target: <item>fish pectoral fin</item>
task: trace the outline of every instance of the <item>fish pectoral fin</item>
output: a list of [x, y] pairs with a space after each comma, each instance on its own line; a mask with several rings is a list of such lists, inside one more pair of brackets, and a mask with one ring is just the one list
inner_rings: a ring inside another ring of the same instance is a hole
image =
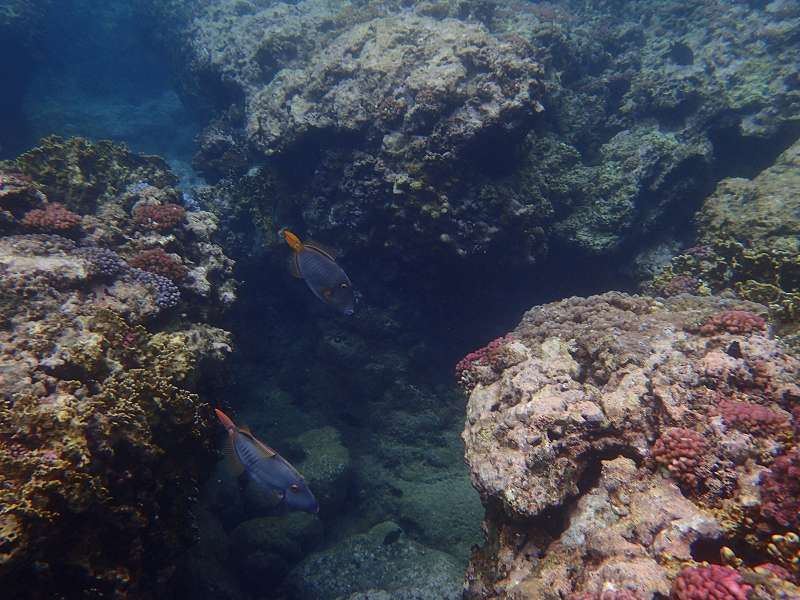
[[333, 297], [333, 290], [330, 288], [324, 288], [320, 291], [324, 299], [330, 301]]
[[225, 467], [233, 476], [237, 477], [241, 476], [244, 471], [244, 468], [236, 455], [233, 446], [233, 438], [229, 435], [223, 448], [223, 452], [225, 456]]
[[290, 274], [295, 278], [302, 279], [302, 275], [299, 268], [297, 256], [296, 251], [288, 258], [288, 266]]

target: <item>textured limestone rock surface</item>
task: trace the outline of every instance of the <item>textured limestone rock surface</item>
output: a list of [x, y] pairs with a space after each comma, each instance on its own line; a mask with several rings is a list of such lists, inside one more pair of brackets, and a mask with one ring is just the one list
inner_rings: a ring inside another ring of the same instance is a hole
[[[770, 338], [755, 311], [764, 314], [766, 308], [736, 300], [679, 296], [665, 301], [610, 293], [586, 298], [573, 298], [531, 309], [508, 339], [506, 352], [514, 358], [476, 384], [469, 397], [464, 439], [473, 482], [486, 508], [486, 544], [473, 554], [467, 580], [468, 598], [563, 598], [574, 592], [599, 593], [610, 586], [635, 592], [646, 599], [668, 594], [678, 569], [686, 561], [719, 561], [720, 546], [747, 548], [767, 562], [770, 534], [786, 531], [759, 513], [760, 479], [778, 455], [793, 451], [796, 441], [790, 426], [790, 411], [798, 409], [800, 362], [785, 353], [778, 341]], [[771, 425], [742, 427], [731, 409], [768, 413]], [[676, 430], [687, 440], [691, 450], [672, 450], [674, 462], [663, 458], [662, 449]]]

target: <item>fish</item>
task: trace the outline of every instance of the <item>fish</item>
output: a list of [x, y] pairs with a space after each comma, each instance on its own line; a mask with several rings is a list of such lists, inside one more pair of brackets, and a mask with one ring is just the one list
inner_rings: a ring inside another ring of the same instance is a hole
[[288, 462], [274, 450], [254, 437], [246, 428], [237, 427], [231, 419], [220, 409], [215, 408], [216, 415], [229, 434], [230, 449], [237, 464], [249, 480], [268, 495], [276, 499], [279, 506], [284, 506], [289, 510], [303, 511], [313, 514], [319, 512], [319, 505], [315, 497], [307, 485], [303, 476]]
[[295, 276], [304, 279], [309, 288], [317, 298], [348, 316], [354, 313], [355, 298], [351, 282], [344, 270], [338, 265], [331, 253], [313, 242], [302, 243], [298, 236], [287, 229], [283, 229], [282, 234], [287, 243], [293, 251], [290, 264], [290, 268]]

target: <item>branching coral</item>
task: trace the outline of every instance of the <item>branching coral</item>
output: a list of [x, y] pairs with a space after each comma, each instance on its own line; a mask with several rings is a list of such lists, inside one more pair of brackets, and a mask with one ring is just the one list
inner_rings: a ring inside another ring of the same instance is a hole
[[48, 231], [58, 232], [70, 230], [81, 224], [81, 216], [69, 210], [59, 203], [54, 202], [48, 204], [42, 209], [34, 209], [25, 214], [21, 223], [27, 227]]
[[188, 271], [179, 260], [168, 254], [161, 247], [149, 250], [144, 250], [129, 260], [128, 263], [133, 267], [148, 271], [167, 278], [173, 281], [179, 281], [185, 277]]
[[133, 211], [134, 222], [146, 228], [164, 232], [172, 229], [184, 220], [186, 210], [182, 206], [175, 204], [138, 204]]

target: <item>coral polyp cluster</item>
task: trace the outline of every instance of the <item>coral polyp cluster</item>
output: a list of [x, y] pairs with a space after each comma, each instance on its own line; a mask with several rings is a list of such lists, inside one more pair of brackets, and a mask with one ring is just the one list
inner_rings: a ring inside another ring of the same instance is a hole
[[701, 475], [700, 467], [707, 448], [706, 442], [700, 433], [686, 428], [668, 428], [655, 443], [652, 449], [652, 454], [657, 463], [665, 467], [674, 478], [690, 487], [694, 487]]
[[[209, 399], [201, 396], [203, 378], [212, 374], [230, 351], [230, 334], [197, 318], [220, 311], [209, 303], [234, 289], [230, 262], [212, 241], [213, 217], [201, 212], [164, 235], [157, 231], [143, 238], [139, 224], [123, 209], [137, 200], [124, 182], [148, 170], [155, 180], [169, 181], [156, 158], [150, 162], [113, 145], [52, 138], [12, 164], [0, 163], [0, 181], [14, 183], [6, 192], [4, 228], [0, 237], [0, 536], [0, 577], [5, 598], [56, 598], [68, 589], [79, 597], [154, 597], [171, 571], [175, 556], [193, 540], [192, 496], [212, 457]], [[137, 268], [164, 264], [164, 255], [172, 262], [163, 271], [181, 280], [181, 288], [164, 275]], [[164, 254], [144, 254], [152, 244], [165, 245], [193, 270]], [[147, 188], [150, 195], [173, 196], [178, 193], [167, 185]], [[47, 194], [69, 199], [70, 208], [47, 202]], [[184, 311], [180, 322], [169, 309], [181, 303]], [[76, 168], [61, 171], [66, 156]], [[70, 239], [53, 233], [69, 231]], [[29, 233], [33, 226], [46, 233]]]
[[185, 217], [185, 210], [182, 206], [175, 204], [140, 204], [135, 207], [133, 211], [133, 217], [135, 222], [140, 225], [147, 228], [159, 231], [169, 231], [179, 224]]
[[743, 582], [740, 573], [729, 567], [717, 565], [712, 565], [705, 567], [687, 567], [680, 572], [673, 585], [671, 595], [671, 600], [747, 600], [748, 594], [753, 588], [749, 585]]
[[795, 448], [777, 457], [767, 472], [762, 475], [760, 483], [761, 499], [760, 514], [768, 521], [772, 519], [778, 526], [796, 531], [800, 530], [800, 448]]
[[470, 391], [478, 382], [487, 382], [493, 379], [505, 368], [520, 358], [513, 347], [513, 336], [507, 335], [491, 340], [486, 346], [469, 353], [456, 364], [455, 375], [457, 383], [466, 391]]
[[156, 248], [155, 249], [145, 250], [139, 253], [128, 261], [131, 266], [137, 268], [165, 277], [174, 281], [178, 281], [184, 278], [188, 271], [180, 261], [166, 253], [162, 248]]
[[22, 220], [22, 224], [28, 227], [50, 232], [66, 231], [77, 227], [81, 222], [81, 216], [67, 209], [62, 204], [55, 202], [46, 204], [45, 208], [39, 209], [34, 209], [25, 214]]
[[705, 335], [713, 335], [722, 333], [745, 334], [755, 331], [762, 330], [766, 327], [766, 322], [764, 318], [751, 312], [742, 310], [728, 310], [712, 316], [700, 327], [700, 332]]

